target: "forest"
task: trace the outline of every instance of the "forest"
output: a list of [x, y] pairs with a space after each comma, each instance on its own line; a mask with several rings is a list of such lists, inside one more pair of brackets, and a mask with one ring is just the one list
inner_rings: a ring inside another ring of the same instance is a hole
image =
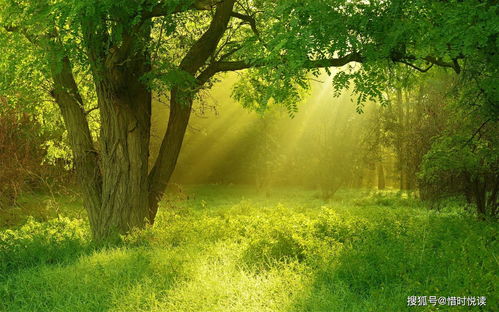
[[489, 0], [0, 0], [0, 311], [284, 311], [288, 312], [351, 311], [497, 311], [498, 306], [499, 103], [499, 3]]

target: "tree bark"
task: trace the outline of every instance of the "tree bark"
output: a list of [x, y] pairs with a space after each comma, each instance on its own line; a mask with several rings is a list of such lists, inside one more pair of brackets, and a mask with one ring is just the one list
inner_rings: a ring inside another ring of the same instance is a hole
[[100, 116], [100, 158], [102, 181], [101, 201], [97, 220], [93, 225], [94, 239], [99, 240], [111, 239], [118, 234], [125, 234], [134, 228], [142, 228], [147, 224], [148, 214], [148, 165], [152, 93], [142, 80], [143, 76], [151, 71], [151, 62], [149, 44], [152, 25], [150, 21], [134, 24], [124, 18], [123, 23], [131, 27], [120, 36], [119, 44], [114, 44], [105, 21], [92, 18], [82, 25], [85, 43], [93, 74]]
[[70, 61], [68, 57], [64, 57], [60, 60], [55, 59], [51, 64], [51, 73], [54, 83], [54, 88], [52, 95], [59, 107], [69, 136], [69, 141], [73, 154], [74, 162], [83, 197], [83, 204], [88, 214], [91, 228], [94, 232], [94, 237], [97, 233], [95, 231], [100, 219], [100, 214], [102, 183], [98, 160], [98, 155], [93, 145], [93, 141], [83, 106], [83, 101], [74, 78]]
[[151, 119], [151, 92], [141, 80], [142, 76], [150, 71], [150, 59], [147, 50], [122, 60], [119, 55], [114, 59], [110, 56], [111, 60], [101, 78], [96, 84], [101, 120], [101, 149], [102, 177], [102, 198], [101, 213], [96, 229], [98, 238], [104, 238], [119, 234], [124, 234], [135, 228], [143, 228], [147, 223], [148, 217], [148, 166]]
[[135, 227], [141, 228], [147, 223], [148, 215], [148, 182], [147, 178], [148, 166], [150, 127], [150, 112], [151, 96], [149, 90], [138, 81], [138, 77], [132, 77], [126, 82], [127, 92], [114, 93], [112, 87], [103, 82], [98, 88], [101, 116], [101, 160], [103, 169], [102, 198], [101, 216], [97, 225], [98, 237], [105, 237], [111, 235], [115, 232], [122, 234], [126, 233]]
[[180, 92], [178, 88], [174, 88], [171, 93], [170, 106], [170, 114], [167, 129], [159, 151], [158, 157], [149, 175], [149, 205], [148, 216], [151, 223], [154, 223], [155, 217], [157, 213], [159, 203], [167, 186], [176, 165], [183, 141], [191, 113], [193, 100], [192, 96]]

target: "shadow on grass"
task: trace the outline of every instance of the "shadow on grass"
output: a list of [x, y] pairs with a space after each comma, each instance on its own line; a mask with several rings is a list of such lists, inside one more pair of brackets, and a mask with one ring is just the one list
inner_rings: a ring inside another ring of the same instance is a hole
[[[407, 296], [486, 296], [491, 304], [497, 301], [497, 290], [495, 284], [497, 265], [493, 253], [498, 251], [495, 237], [497, 232], [497, 223], [487, 223], [461, 217], [430, 214], [428, 218], [414, 218], [403, 223], [388, 219], [371, 225], [361, 238], [343, 249], [338, 256], [316, 270], [311, 286], [291, 311], [408, 311]], [[468, 311], [471, 307], [440, 306], [438, 310]], [[430, 305], [425, 307], [418, 307], [418, 311], [435, 311], [435, 307]], [[490, 307], [474, 307], [479, 311], [489, 311]]]
[[25, 269], [41, 265], [66, 264], [72, 263], [77, 260], [79, 256], [89, 253], [96, 248], [90, 243], [90, 235], [87, 226], [83, 221], [76, 219], [63, 218], [53, 219], [46, 222], [38, 222], [31, 218], [22, 226], [16, 229], [0, 231], [0, 281], [6, 278], [10, 275]]
[[0, 286], [0, 310], [5, 311], [90, 311], [127, 310], [134, 311], [154, 308], [158, 303], [154, 295], [167, 291], [171, 288], [182, 268], [181, 262], [174, 254], [164, 255], [160, 258], [150, 250], [119, 248], [82, 257], [76, 262], [70, 265], [60, 266], [41, 266], [26, 270], [10, 276]]

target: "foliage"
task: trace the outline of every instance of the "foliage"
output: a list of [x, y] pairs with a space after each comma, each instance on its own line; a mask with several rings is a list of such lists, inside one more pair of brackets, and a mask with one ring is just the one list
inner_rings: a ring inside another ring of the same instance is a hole
[[42, 191], [51, 192], [53, 187], [62, 182], [66, 178], [64, 171], [60, 162], [63, 157], [53, 158], [54, 162], [51, 164], [45, 163], [49, 152], [44, 145], [47, 141], [59, 139], [57, 131], [49, 131], [43, 128], [41, 124], [29, 113], [16, 111], [15, 109], [7, 107], [6, 101], [3, 108], [0, 113], [0, 209], [9, 207], [14, 204], [17, 198], [22, 192], [29, 191]]
[[46, 222], [38, 222], [30, 217], [24, 225], [17, 229], [11, 231], [10, 229], [0, 232], [0, 280], [12, 273], [25, 268], [43, 265], [66, 263], [85, 251], [89, 245], [89, 240], [88, 231], [85, 224], [80, 220], [71, 220], [68, 218], [53, 219]]
[[497, 174], [498, 157], [499, 153], [496, 148], [497, 144], [486, 142], [476, 142], [473, 147], [467, 144], [468, 136], [462, 136], [456, 135], [454, 136], [443, 136], [435, 142], [432, 149], [425, 157], [425, 170], [423, 174], [426, 179], [430, 182], [434, 182], [439, 179], [439, 175], [447, 173], [452, 173], [457, 175], [467, 173], [474, 177], [489, 174]]
[[[472, 77], [476, 84], [464, 86], [472, 92], [482, 89], [488, 100], [487, 110], [494, 113], [497, 79], [497, 56], [494, 52], [498, 27], [496, 21], [498, 5], [488, 1], [391, 1], [352, 2], [323, 0], [306, 2], [293, 0], [274, 3], [270, 1], [246, 1], [237, 3], [235, 9], [247, 13], [256, 20], [256, 34], [244, 21], [232, 20], [216, 56], [225, 56], [224, 61], [243, 61], [255, 68], [246, 75], [235, 89], [234, 96], [247, 106], [261, 111], [272, 102], [283, 104], [294, 114], [303, 89], [308, 89], [307, 73], [318, 73], [317, 69], [309, 64], [310, 59], [325, 59], [344, 56], [356, 51], [362, 55], [362, 67], [335, 73], [334, 86], [338, 91], [352, 85], [359, 98], [359, 105], [369, 100], [385, 100], [382, 94], [387, 82], [393, 79], [392, 71], [400, 64], [420, 69], [432, 65], [452, 68]], [[140, 23], [140, 12], [149, 12], [155, 3], [147, 1], [143, 3], [127, 2], [118, 5], [111, 1], [69, 3], [65, 1], [22, 3], [5, 2], [2, 22], [4, 26], [26, 28], [36, 36], [56, 26], [65, 52], [71, 56], [82, 92], [88, 100], [95, 97], [93, 87], [88, 76], [89, 59], [84, 49], [98, 42], [86, 42], [87, 46], [82, 46], [86, 28], [102, 17], [113, 15], [109, 22], [109, 44], [119, 47], [128, 35], [127, 30]], [[205, 29], [209, 20], [209, 12], [188, 11], [181, 14], [165, 14], [153, 22], [153, 40], [136, 49], [149, 48], [153, 51], [154, 69], [143, 78], [158, 90], [167, 90], [177, 85], [187, 88], [193, 84], [192, 77], [178, 69], [178, 62]], [[18, 90], [25, 85], [33, 91], [40, 80], [47, 84], [47, 51], [43, 51], [23, 40], [22, 35], [15, 33], [6, 37], [2, 48], [9, 52], [2, 63], [6, 73], [16, 79], [5, 78], [4, 91], [15, 85]], [[165, 13], [176, 7], [188, 8], [193, 1], [177, 1], [165, 5]], [[15, 57], [23, 62], [14, 67], [12, 61]], [[32, 71], [22, 71], [29, 66]]]
[[499, 151], [497, 150], [499, 134], [497, 124], [497, 120], [491, 119], [484, 120], [480, 114], [465, 108], [451, 106], [453, 110], [451, 120], [443, 134], [436, 138], [430, 150], [424, 157], [420, 177], [427, 186], [437, 186], [441, 195], [446, 196], [445, 192], [465, 195], [469, 201], [475, 203], [479, 212], [483, 215], [489, 215], [495, 217], [497, 213], [499, 184]]
[[[382, 93], [389, 83], [404, 83], [394, 72], [406, 71], [404, 67], [414, 70], [426, 71], [433, 66], [439, 66], [463, 73], [467, 83], [462, 86], [474, 95], [478, 92], [487, 99], [483, 106], [490, 114], [496, 114], [497, 92], [497, 64], [496, 41], [498, 30], [497, 18], [498, 10], [497, 4], [489, 1], [393, 1], [346, 2], [325, 0], [305, 2], [297, 1], [283, 1], [273, 4], [261, 2], [262, 10], [260, 40], [253, 41], [242, 50], [253, 59], [264, 59], [270, 66], [248, 73], [254, 78], [243, 81], [237, 96], [243, 98], [241, 92], [247, 91], [246, 101], [256, 96], [253, 90], [264, 91], [262, 78], [271, 86], [273, 81], [288, 84], [288, 88], [279, 92], [292, 94], [305, 86], [291, 82], [298, 77], [304, 79], [309, 72], [317, 73], [317, 69], [307, 68], [307, 58], [312, 57], [322, 59], [334, 56], [344, 57], [354, 50], [362, 55], [362, 66], [333, 73], [333, 85], [338, 91], [351, 86], [358, 97], [359, 110], [362, 110], [362, 104], [369, 100], [386, 101]], [[253, 89], [245, 85], [249, 82], [255, 82]], [[267, 101], [260, 101], [257, 105], [264, 105]], [[274, 93], [270, 86], [268, 94]]]

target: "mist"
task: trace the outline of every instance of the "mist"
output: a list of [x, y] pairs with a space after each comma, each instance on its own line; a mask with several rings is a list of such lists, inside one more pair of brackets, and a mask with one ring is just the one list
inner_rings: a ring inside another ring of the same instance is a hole
[[[324, 197], [331, 197], [341, 187], [369, 188], [378, 186], [377, 163], [386, 173], [382, 172], [385, 186], [397, 186], [397, 174], [396, 161], [388, 151], [381, 161], [372, 155], [372, 150], [382, 146], [373, 147], [369, 141], [373, 131], [373, 125], [378, 124], [380, 104], [371, 102], [366, 103], [362, 113], [358, 113], [355, 96], [348, 92], [343, 92], [338, 98], [334, 93], [331, 78], [324, 73], [317, 79], [311, 80], [311, 87], [303, 102], [299, 104], [299, 112], [291, 117], [285, 108], [278, 106], [271, 107], [268, 111], [261, 113], [244, 108], [231, 97], [232, 87], [238, 77], [234, 75], [227, 75], [219, 82], [197, 103], [190, 123], [172, 182], [179, 184], [226, 184], [247, 185], [267, 192], [273, 187], [292, 186], [316, 189], [321, 191]], [[151, 155], [155, 155], [159, 149], [160, 139], [165, 131], [169, 112], [167, 105], [155, 101], [153, 107]]]

